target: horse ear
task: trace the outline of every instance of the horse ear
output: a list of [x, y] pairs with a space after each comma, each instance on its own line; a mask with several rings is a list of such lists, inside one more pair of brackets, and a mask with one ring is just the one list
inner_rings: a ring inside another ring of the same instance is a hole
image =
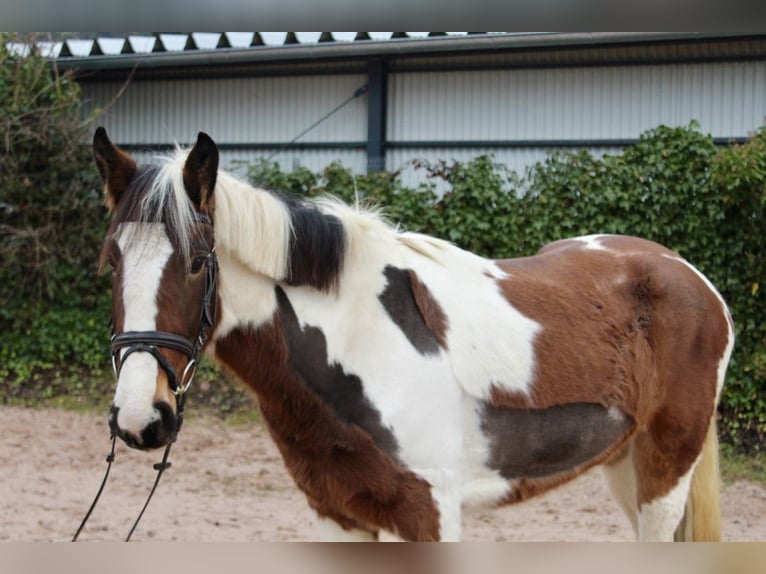
[[93, 151], [95, 162], [101, 177], [105, 185], [105, 197], [106, 203], [110, 210], [114, 209], [135, 173], [137, 168], [134, 159], [111, 142], [104, 127], [98, 127], [93, 137]]
[[216, 182], [219, 157], [218, 149], [214, 141], [205, 132], [199, 132], [197, 141], [189, 153], [183, 171], [183, 180], [187, 193], [199, 212], [209, 214], [213, 207], [213, 193]]

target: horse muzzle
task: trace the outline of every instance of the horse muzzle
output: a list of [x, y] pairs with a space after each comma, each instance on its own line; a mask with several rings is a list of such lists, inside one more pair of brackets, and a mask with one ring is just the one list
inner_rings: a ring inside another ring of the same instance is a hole
[[150, 421], [141, 428], [130, 429], [121, 427], [119, 423], [120, 419], [120, 407], [112, 405], [109, 415], [109, 425], [111, 432], [122, 440], [127, 446], [141, 450], [150, 450], [165, 446], [169, 443], [177, 429], [177, 417], [169, 404], [163, 401], [158, 401], [153, 404], [154, 412]]

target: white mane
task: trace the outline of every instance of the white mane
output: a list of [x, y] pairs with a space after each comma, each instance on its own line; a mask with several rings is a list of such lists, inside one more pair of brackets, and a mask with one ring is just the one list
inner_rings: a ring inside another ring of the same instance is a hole
[[[229, 173], [219, 169], [214, 194], [215, 241], [218, 248], [229, 253], [250, 269], [279, 281], [290, 279], [290, 248], [296, 232], [288, 203], [273, 193], [252, 186]], [[341, 222], [345, 237], [344, 257], [356, 263], [365, 261], [365, 253], [371, 242], [381, 241], [394, 241], [415, 252], [438, 262], [451, 244], [418, 234], [403, 233], [386, 221], [380, 209], [365, 209], [358, 205], [350, 206], [337, 199], [328, 197], [305, 203], [314, 206], [321, 213], [333, 216]], [[159, 158], [158, 172], [143, 201], [141, 210], [147, 220], [165, 220], [169, 228], [173, 229], [182, 255], [188, 259], [191, 242], [190, 233], [196, 218], [195, 209], [185, 190], [183, 182], [183, 168], [189, 151], [177, 147], [173, 154]]]
[[290, 214], [286, 204], [267, 191], [255, 188], [225, 172], [219, 170], [215, 192], [215, 228], [216, 244], [233, 254], [245, 265], [258, 272], [278, 280], [286, 279], [289, 274], [290, 243], [293, 232]]

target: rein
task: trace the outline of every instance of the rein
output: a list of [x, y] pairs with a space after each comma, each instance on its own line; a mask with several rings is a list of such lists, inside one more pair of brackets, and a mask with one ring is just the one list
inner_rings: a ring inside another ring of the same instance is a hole
[[[177, 334], [158, 331], [130, 331], [114, 335], [114, 324], [110, 321], [113, 333], [111, 338], [112, 352], [112, 365], [117, 379], [128, 356], [136, 352], [148, 352], [156, 359], [160, 367], [165, 371], [172, 392], [176, 397], [176, 423], [160, 462], [152, 466], [157, 473], [154, 483], [142, 508], [126, 537], [125, 542], [129, 541], [151, 500], [163, 473], [172, 465], [168, 460], [171, 448], [175, 442], [182, 426], [186, 395], [195, 373], [210, 329], [214, 326], [217, 312], [217, 282], [218, 264], [214, 246], [206, 257], [206, 272], [205, 289], [200, 316], [200, 326], [198, 335], [193, 342]], [[110, 437], [112, 442], [110, 453], [106, 456], [107, 467], [102, 482], [90, 507], [71, 541], [77, 541], [100, 497], [106, 484], [115, 455], [116, 436], [112, 433]], [[174, 368], [160, 352], [161, 348], [171, 349], [184, 353], [189, 359], [179, 379]], [[198, 213], [197, 219], [210, 224], [209, 218]], [[122, 348], [127, 349], [119, 356]]]
[[[161, 462], [153, 464], [153, 468], [157, 473], [154, 483], [140, 512], [128, 533], [124, 541], [129, 542], [152, 498], [164, 471], [171, 467], [172, 463], [168, 461], [170, 450], [176, 439], [182, 425], [183, 419], [183, 411], [185, 400], [185, 394], [181, 394], [178, 401], [176, 421], [176, 426], [165, 449]], [[85, 526], [99, 500], [107, 481], [112, 463], [115, 457], [116, 436], [111, 433], [111, 449], [106, 458], [107, 468], [99, 488], [95, 497], [81, 523], [71, 541], [76, 542]]]

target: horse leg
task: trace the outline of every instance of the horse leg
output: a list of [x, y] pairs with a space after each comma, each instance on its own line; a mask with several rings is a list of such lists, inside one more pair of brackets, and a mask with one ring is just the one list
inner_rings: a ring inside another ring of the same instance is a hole
[[[613, 497], [630, 521], [638, 541], [673, 541], [675, 531], [683, 516], [693, 468], [674, 481], [664, 471], [660, 476], [643, 454], [646, 448], [632, 444], [615, 460], [604, 465], [602, 469]], [[670, 482], [674, 483], [669, 490], [665, 490], [665, 485]]]
[[[686, 467], [681, 470], [675, 463], [683, 456], [676, 450], [659, 449], [657, 439], [648, 431], [643, 431], [617, 456], [602, 467], [604, 474], [613, 496], [629, 519], [639, 541], [662, 541], [685, 540], [712, 541], [720, 539], [720, 521], [718, 471], [718, 447], [715, 421], [711, 420], [703, 445], [694, 451], [698, 453]], [[688, 454], [691, 449], [688, 443], [678, 442]]]
[[[696, 506], [708, 522], [691, 535], [691, 539], [716, 539], [720, 537], [720, 512], [718, 506], [717, 446], [715, 422], [694, 430], [680, 426], [674, 414], [658, 415], [657, 423], [636, 437], [634, 445], [634, 463], [637, 475], [638, 517], [638, 540], [643, 541], [672, 541], [687, 509], [687, 500], [689, 501], [688, 510]], [[705, 490], [689, 498], [692, 478], [699, 482], [694, 473], [711, 475], [704, 477]], [[706, 472], [713, 468], [716, 472]]]
[[317, 515], [317, 520], [319, 532], [319, 540], [322, 542], [374, 542], [378, 541], [378, 532], [370, 531], [357, 528], [345, 528], [332, 519], [323, 517]]
[[638, 536], [637, 480], [633, 457], [633, 448], [630, 444], [620, 455], [603, 466], [602, 470], [612, 495], [631, 523], [635, 535]]
[[663, 542], [673, 542], [674, 534], [683, 516], [693, 472], [693, 468], [680, 477], [675, 485], [667, 493], [660, 495], [656, 498], [641, 505], [638, 514], [638, 540], [644, 542], [656, 541]]
[[460, 496], [459, 492], [454, 489], [433, 489], [432, 495], [437, 504], [439, 511], [439, 540], [443, 542], [458, 542], [461, 538], [461, 529], [462, 513]]

